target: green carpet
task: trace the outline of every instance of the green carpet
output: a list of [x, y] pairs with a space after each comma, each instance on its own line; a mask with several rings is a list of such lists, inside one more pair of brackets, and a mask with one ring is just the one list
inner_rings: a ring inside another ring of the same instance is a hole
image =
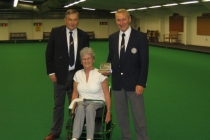
[[[210, 65], [208, 61], [210, 59], [210, 55], [206, 54], [191, 52], [169, 49], [150, 46], [150, 60], [149, 73], [147, 87], [144, 94], [148, 133], [150, 140], [209, 140], [210, 123], [210, 111], [209, 107], [210, 91], [209, 85], [210, 77]], [[0, 130], [0, 140], [10, 140], [14, 139], [21, 140], [42, 140], [49, 132], [52, 125], [53, 95], [53, 87], [46, 73], [44, 52], [45, 54], [46, 43], [0, 43], [0, 73]], [[100, 62], [105, 62], [107, 57], [108, 49], [108, 42], [104, 41], [95, 41], [90, 43], [96, 54], [96, 58], [95, 67], [99, 67]], [[120, 131], [118, 125], [113, 130], [112, 140], [120, 140]], [[66, 140], [66, 132], [64, 128], [60, 138], [57, 140]], [[112, 105], [113, 122], [117, 124], [114, 109], [114, 101]], [[135, 135], [133, 123], [131, 118], [131, 126], [133, 138]], [[68, 104], [66, 101], [66, 114], [65, 121], [68, 121], [67, 108]]]

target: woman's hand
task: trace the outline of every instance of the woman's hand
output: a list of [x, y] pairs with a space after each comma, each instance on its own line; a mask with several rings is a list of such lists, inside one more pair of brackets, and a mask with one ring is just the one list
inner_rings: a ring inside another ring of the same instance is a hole
[[71, 114], [71, 118], [74, 118], [75, 115], [74, 112], [75, 109], [72, 109]]
[[100, 71], [98, 72], [105, 76], [110, 76], [111, 73], [109, 72], [100, 72]]
[[106, 114], [105, 122], [108, 123], [109, 123], [109, 122], [111, 119], [111, 112], [109, 110]]

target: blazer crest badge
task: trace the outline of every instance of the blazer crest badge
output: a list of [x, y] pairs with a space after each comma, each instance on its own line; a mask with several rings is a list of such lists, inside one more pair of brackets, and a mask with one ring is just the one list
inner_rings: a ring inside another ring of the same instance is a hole
[[137, 49], [136, 48], [132, 48], [131, 51], [134, 55], [135, 54], [137, 53]]

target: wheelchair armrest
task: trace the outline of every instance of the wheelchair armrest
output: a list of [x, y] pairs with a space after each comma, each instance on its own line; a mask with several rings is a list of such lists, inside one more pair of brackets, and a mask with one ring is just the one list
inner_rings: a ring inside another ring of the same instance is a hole
[[104, 103], [104, 104], [106, 103], [102, 100], [90, 99], [85, 99], [84, 97], [83, 101], [99, 101]]
[[76, 98], [72, 101], [71, 102], [70, 106], [69, 104], [69, 109], [72, 109], [75, 103], [80, 101], [84, 101], [84, 98]]

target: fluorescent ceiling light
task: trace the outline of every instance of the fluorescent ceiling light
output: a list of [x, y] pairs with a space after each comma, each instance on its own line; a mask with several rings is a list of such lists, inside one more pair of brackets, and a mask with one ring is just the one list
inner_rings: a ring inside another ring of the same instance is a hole
[[78, 3], [86, 1], [87, 0], [79, 0], [72, 3], [68, 3], [70, 4], [63, 6], [66, 8], [70, 6], [72, 6], [78, 4]]
[[127, 11], [135, 11], [137, 9], [127, 9]]
[[113, 12], [109, 12], [112, 13], [116, 13], [116, 11], [111, 11]]
[[209, 2], [210, 0], [202, 0], [202, 2]]
[[14, 7], [16, 7], [18, 3], [18, 0], [14, 0], [13, 8]]
[[142, 8], [137, 8], [137, 10], [144, 10], [148, 8], [146, 7], [140, 7]]
[[156, 5], [156, 6], [147, 7], [150, 8], [157, 8], [162, 7], [160, 5]]
[[83, 8], [81, 9], [90, 10], [94, 10], [96, 9], [90, 8], [81, 7]]
[[33, 1], [24, 0], [20, 0], [18, 1], [29, 3], [33, 3]]
[[73, 3], [71, 4], [65, 5], [64, 8], [65, 8], [75, 5]]
[[189, 1], [187, 2], [183, 2], [179, 4], [189, 4], [198, 3], [200, 1]]
[[179, 4], [175, 3], [172, 3], [170, 4], [166, 4], [162, 6], [175, 6]]

